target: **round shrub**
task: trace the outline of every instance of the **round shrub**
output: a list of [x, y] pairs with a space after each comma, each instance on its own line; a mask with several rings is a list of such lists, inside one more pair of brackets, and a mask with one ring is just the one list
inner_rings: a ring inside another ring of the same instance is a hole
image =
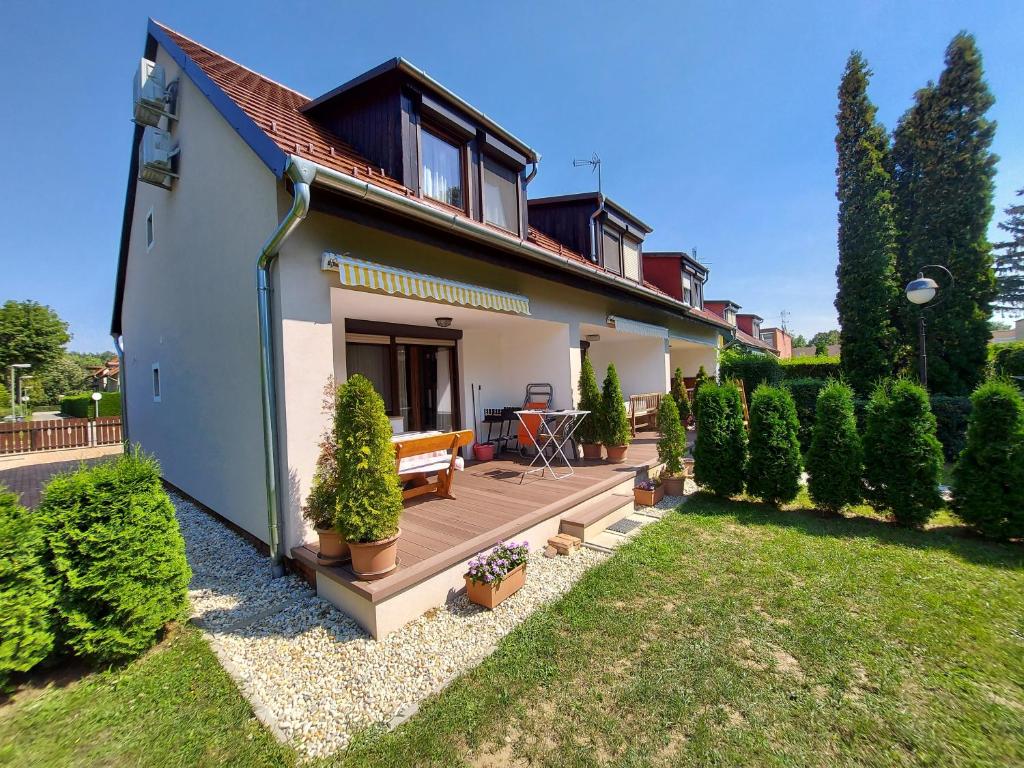
[[680, 416], [673, 397], [663, 397], [660, 404], [658, 414], [658, 424], [660, 432], [660, 437], [657, 445], [659, 461], [665, 464], [665, 472], [671, 476], [679, 476], [682, 472], [682, 462], [686, 445], [685, 432], [680, 420]]
[[676, 405], [680, 421], [683, 425], [687, 424], [692, 414], [690, 400], [685, 384], [685, 380], [681, 368], [677, 367], [674, 372], [672, 377], [670, 389], [670, 394]]
[[182, 617], [188, 607], [187, 588], [191, 575], [173, 505], [161, 483], [159, 466], [154, 459], [136, 451], [115, 460], [53, 477], [45, 489], [39, 512], [46, 529], [50, 569], [58, 589], [56, 606], [60, 639], [78, 656], [96, 663], [112, 663], [136, 657], [155, 643], [161, 630], [168, 622]]
[[582, 421], [577, 429], [576, 436], [580, 443], [591, 444], [601, 443], [600, 412], [601, 396], [593, 366], [588, 356], [584, 356], [582, 363], [578, 384], [579, 394], [579, 409], [590, 412]]
[[1024, 537], [1024, 401], [1014, 384], [1004, 380], [994, 380], [981, 385], [972, 396], [972, 410], [968, 428], [966, 445], [953, 472], [953, 507], [964, 521], [986, 535], [1001, 538]]
[[617, 446], [628, 445], [631, 440], [630, 424], [618, 376], [614, 364], [609, 364], [602, 388], [600, 413], [601, 441], [605, 446]]
[[336, 528], [347, 541], [361, 543], [385, 540], [397, 534], [403, 503], [397, 472], [394, 447], [390, 439], [392, 432], [383, 401], [369, 380], [361, 375], [352, 375], [338, 390], [335, 437], [337, 446], [338, 486]]
[[744, 476], [746, 460], [746, 433], [743, 421], [742, 405], [737, 387], [731, 383], [720, 385], [707, 382], [695, 394], [695, 410], [697, 414], [697, 432], [694, 450], [694, 480], [718, 496], [727, 497], [741, 493], [744, 487]]
[[809, 475], [808, 486], [811, 498], [818, 507], [833, 512], [860, 502], [863, 496], [862, 474], [863, 470], [863, 453], [855, 416], [853, 391], [848, 385], [835, 381], [826, 384], [818, 394], [811, 445], [806, 458], [806, 469]]
[[30, 512], [18, 503], [18, 497], [0, 485], [0, 607], [0, 691], [6, 689], [10, 673], [27, 671], [45, 659], [53, 648], [54, 640], [51, 611], [54, 601], [53, 585], [47, 576], [44, 562], [45, 544], [42, 530]]
[[898, 523], [913, 527], [922, 526], [942, 504], [938, 486], [942, 464], [942, 448], [936, 436], [936, 420], [930, 409], [928, 397], [924, 389], [907, 378], [882, 382], [875, 388], [867, 407], [867, 424], [864, 438], [865, 472], [869, 499], [877, 508], [889, 511]]
[[775, 505], [793, 500], [797, 495], [800, 487], [801, 458], [798, 434], [799, 425], [792, 397], [785, 388], [761, 384], [754, 392], [750, 407], [750, 436], [746, 478], [747, 492], [769, 503]]

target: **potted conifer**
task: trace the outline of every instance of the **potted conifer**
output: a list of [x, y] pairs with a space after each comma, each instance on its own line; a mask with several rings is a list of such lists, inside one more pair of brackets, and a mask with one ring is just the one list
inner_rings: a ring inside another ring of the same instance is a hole
[[399, 524], [403, 503], [396, 467], [394, 447], [390, 439], [392, 431], [383, 401], [368, 379], [359, 374], [351, 376], [339, 389], [335, 417], [338, 473], [336, 526], [350, 546], [353, 570], [360, 579], [369, 580], [383, 578], [397, 567], [397, 544], [400, 533]]
[[685, 446], [685, 432], [680, 421], [680, 416], [673, 397], [663, 397], [659, 406], [658, 423], [661, 434], [657, 447], [659, 460], [664, 466], [661, 477], [665, 495], [673, 496], [683, 496], [685, 476], [682, 463]]
[[584, 417], [577, 430], [577, 437], [582, 442], [583, 459], [598, 460], [602, 458], [600, 419], [601, 397], [593, 367], [588, 357], [584, 356], [582, 363], [579, 379], [579, 410], [589, 411], [588, 415]]
[[313, 525], [319, 540], [318, 561], [325, 565], [334, 565], [350, 559], [350, 551], [347, 543], [335, 527], [335, 516], [337, 500], [337, 476], [336, 448], [333, 435], [329, 434], [323, 439], [315, 470], [311, 488], [303, 510], [303, 517]]
[[686, 389], [684, 377], [681, 368], [677, 367], [673, 373], [670, 390], [670, 394], [677, 407], [680, 422], [685, 429], [691, 418], [691, 406], [689, 396]]
[[631, 440], [630, 426], [621, 388], [614, 364], [609, 364], [602, 388], [599, 421], [601, 440], [605, 447], [608, 461], [614, 463], [622, 463], [625, 459], [628, 446]]

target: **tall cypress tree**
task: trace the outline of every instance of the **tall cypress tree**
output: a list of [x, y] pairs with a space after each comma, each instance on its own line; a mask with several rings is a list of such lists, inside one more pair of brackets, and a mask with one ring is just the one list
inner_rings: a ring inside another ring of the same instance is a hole
[[[994, 308], [1000, 311], [1012, 311], [1024, 308], [1024, 204], [1008, 206], [1005, 210], [1006, 220], [999, 224], [999, 228], [1008, 233], [1010, 237], [1008, 241], [996, 244], [995, 268], [997, 279], [997, 295]], [[1017, 192], [1017, 196], [1024, 196], [1024, 188]]]
[[[897, 264], [902, 285], [915, 277], [919, 269], [926, 264], [941, 264], [951, 270], [956, 282], [952, 289], [943, 288], [942, 306], [927, 314], [928, 334], [929, 384], [934, 391], [952, 394], [968, 394], [984, 376], [989, 333], [987, 322], [996, 293], [991, 248], [985, 235], [993, 212], [992, 196], [996, 157], [990, 150], [996, 124], [983, 116], [994, 101], [984, 80], [981, 57], [972, 35], [960, 32], [946, 49], [945, 66], [937, 84], [930, 84], [915, 95], [915, 103], [901, 119], [894, 136], [893, 165], [899, 234]], [[905, 342], [917, 352], [916, 327], [919, 310], [902, 301], [901, 328]]]
[[891, 374], [896, 358], [897, 333], [891, 316], [899, 296], [895, 270], [896, 244], [891, 182], [887, 166], [888, 138], [884, 128], [876, 119], [876, 108], [867, 97], [867, 87], [871, 72], [860, 52], [854, 51], [850, 56], [838, 90], [839, 104], [836, 141], [838, 159], [836, 172], [839, 209], [837, 292], [835, 303], [840, 322], [841, 364], [847, 379], [859, 393], [866, 394], [878, 379]]

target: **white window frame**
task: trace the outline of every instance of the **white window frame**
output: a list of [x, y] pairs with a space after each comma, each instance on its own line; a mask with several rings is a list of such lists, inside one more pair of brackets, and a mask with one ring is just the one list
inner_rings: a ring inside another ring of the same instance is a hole
[[153, 399], [153, 402], [160, 403], [162, 395], [162, 380], [160, 370], [160, 362], [152, 363], [151, 383]]
[[155, 243], [155, 218], [154, 209], [152, 206], [147, 213], [145, 224], [145, 229], [147, 244], [147, 253], [151, 250]]

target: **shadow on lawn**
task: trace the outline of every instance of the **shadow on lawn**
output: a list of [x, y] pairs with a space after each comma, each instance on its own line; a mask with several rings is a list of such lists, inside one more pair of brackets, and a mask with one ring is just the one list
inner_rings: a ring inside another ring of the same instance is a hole
[[730, 516], [747, 525], [769, 525], [794, 528], [813, 536], [856, 539], [861, 538], [923, 550], [943, 550], [972, 563], [1015, 570], [1024, 568], [1024, 544], [999, 542], [978, 536], [965, 527], [950, 525], [921, 530], [908, 529], [890, 521], [862, 516], [846, 516], [812, 508], [777, 508], [760, 502], [744, 500], [724, 500], [702, 491], [693, 495], [685, 506], [680, 509], [683, 513]]

